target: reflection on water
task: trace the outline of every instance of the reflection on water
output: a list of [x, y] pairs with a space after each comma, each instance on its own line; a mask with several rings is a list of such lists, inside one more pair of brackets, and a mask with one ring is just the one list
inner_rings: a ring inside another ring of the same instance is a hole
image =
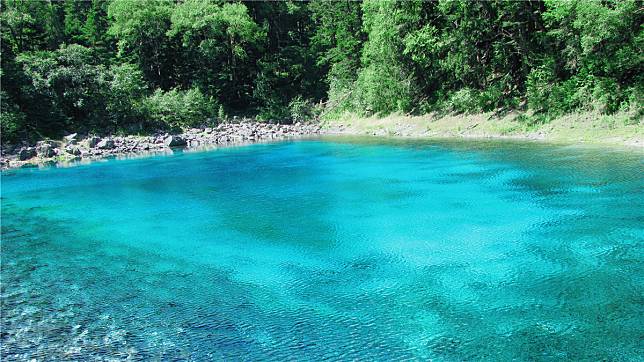
[[297, 141], [91, 164], [72, 168], [9, 171], [2, 174], [2, 360], [77, 359], [320, 360], [386, 360], [637, 359], [644, 354], [642, 343], [644, 273], [642, 153], [514, 142], [460, 141], [407, 141], [333, 138], [322, 140]]

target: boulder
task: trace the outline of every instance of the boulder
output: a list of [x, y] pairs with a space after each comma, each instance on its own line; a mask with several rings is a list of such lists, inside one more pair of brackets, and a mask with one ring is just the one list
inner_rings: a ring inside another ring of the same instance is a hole
[[91, 148], [93, 148], [97, 146], [97, 144], [102, 140], [98, 137], [93, 136], [89, 138], [88, 139], [88, 146]]
[[22, 161], [30, 159], [36, 156], [36, 152], [34, 148], [32, 147], [22, 147], [18, 153], [18, 159]]
[[113, 149], [115, 146], [115, 144], [113, 140], [111, 139], [104, 139], [102, 140], [96, 144], [96, 147], [100, 149]]
[[78, 134], [77, 133], [73, 133], [64, 137], [65, 141], [69, 143], [75, 142], [77, 139]]
[[67, 146], [65, 149], [66, 152], [73, 155], [78, 156], [82, 154], [82, 153], [81, 149], [77, 146]]
[[55, 156], [55, 152], [54, 148], [49, 142], [45, 141], [42, 141], [37, 144], [36, 148], [36, 152], [39, 157], [44, 158], [49, 158]]
[[184, 146], [187, 144], [186, 140], [179, 136], [174, 135], [170, 135], [165, 138], [163, 142], [165, 146], [170, 147]]

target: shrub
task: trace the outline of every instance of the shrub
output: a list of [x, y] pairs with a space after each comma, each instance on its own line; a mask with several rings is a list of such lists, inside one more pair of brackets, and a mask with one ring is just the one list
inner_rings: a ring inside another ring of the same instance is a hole
[[536, 114], [544, 114], [549, 118], [553, 118], [567, 112], [572, 110], [580, 105], [580, 102], [589, 97], [581, 95], [583, 90], [580, 91], [578, 78], [574, 77], [565, 81], [558, 81], [554, 71], [554, 66], [552, 61], [535, 68], [529, 73], [526, 82], [526, 95], [529, 108]]
[[275, 120], [282, 121], [289, 120], [290, 114], [288, 107], [280, 101], [273, 99], [265, 101], [264, 105], [260, 108], [257, 117], [258, 120], [263, 121], [271, 121]]
[[320, 108], [312, 100], [308, 99], [304, 99], [298, 96], [290, 102], [288, 107], [289, 109], [290, 117], [293, 122], [305, 122], [315, 120], [319, 117], [320, 113]]
[[595, 101], [595, 107], [601, 114], [612, 114], [619, 110], [622, 99], [622, 95], [619, 86], [615, 80], [611, 78], [604, 78], [602, 79], [598, 79], [594, 82], [592, 92], [592, 97]]
[[556, 77], [551, 65], [545, 65], [534, 69], [528, 74], [526, 82], [526, 95], [529, 108], [538, 113], [545, 112], [549, 109], [549, 105]]
[[[96, 54], [93, 50], [79, 45], [62, 45], [59, 49], [52, 51], [42, 51], [21, 53], [17, 58], [17, 62], [22, 68], [28, 80], [21, 91], [28, 98], [25, 109], [32, 114], [31, 118], [36, 120], [41, 131], [47, 134], [57, 133], [64, 129], [82, 130], [102, 127], [106, 111], [106, 92], [109, 88], [107, 70], [103, 65], [97, 64]], [[39, 120], [36, 114], [45, 119]]]
[[227, 120], [228, 117], [223, 106], [223, 105], [220, 104], [218, 108], [218, 110], [217, 117], [219, 121], [223, 121]]
[[213, 115], [216, 108], [215, 102], [210, 98], [205, 97], [199, 90], [195, 88], [186, 91], [175, 89], [165, 92], [158, 89], [150, 96], [144, 100], [144, 109], [147, 117], [161, 127], [180, 128], [192, 127], [201, 125], [206, 122], [207, 118]]
[[6, 92], [0, 90], [0, 130], [2, 142], [17, 140], [19, 131], [24, 128], [25, 122], [25, 115], [13, 101], [9, 99]]
[[144, 116], [142, 103], [146, 90], [145, 82], [143, 78], [143, 74], [136, 65], [127, 64], [111, 66], [109, 74], [109, 88], [107, 100], [107, 106], [108, 116], [112, 124], [116, 128], [131, 128], [136, 122], [140, 122]]
[[447, 104], [448, 110], [459, 113], [465, 113], [481, 111], [480, 100], [476, 91], [472, 89], [468, 88], [463, 88], [451, 94], [448, 99]]

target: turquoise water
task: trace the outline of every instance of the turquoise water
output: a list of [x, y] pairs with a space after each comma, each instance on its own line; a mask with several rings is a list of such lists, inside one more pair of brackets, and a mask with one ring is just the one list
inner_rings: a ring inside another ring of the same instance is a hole
[[2, 360], [46, 359], [281, 360], [581, 360], [641, 360], [644, 353], [644, 189], [642, 152], [568, 147], [527, 143], [469, 141], [403, 141], [334, 138], [256, 145], [205, 152], [97, 163], [70, 168], [26, 169], [2, 173]]

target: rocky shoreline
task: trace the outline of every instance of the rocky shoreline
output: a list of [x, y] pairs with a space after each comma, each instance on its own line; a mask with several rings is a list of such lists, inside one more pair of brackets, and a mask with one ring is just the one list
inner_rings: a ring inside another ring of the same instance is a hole
[[276, 124], [253, 122], [242, 122], [238, 123], [223, 123], [214, 127], [194, 128], [188, 129], [179, 134], [157, 133], [153, 135], [141, 136], [137, 135], [100, 137], [95, 135], [90, 135], [83, 137], [76, 133], [65, 136], [62, 140], [42, 140], [33, 145], [16, 146], [3, 150], [0, 159], [0, 166], [4, 169], [24, 167], [30, 167], [96, 160], [108, 158], [167, 153], [174, 148], [192, 149], [210, 147], [220, 147], [266, 141], [296, 138], [320, 134], [322, 131], [319, 125], [298, 123], [294, 124]]

